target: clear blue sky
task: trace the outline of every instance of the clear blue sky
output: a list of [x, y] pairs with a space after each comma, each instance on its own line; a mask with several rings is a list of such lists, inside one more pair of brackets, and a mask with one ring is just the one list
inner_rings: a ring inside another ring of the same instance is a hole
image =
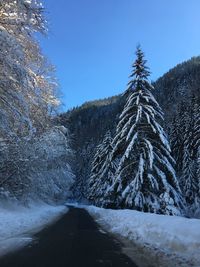
[[56, 0], [47, 0], [43, 2], [46, 8], [49, 25], [49, 36], [45, 39], [41, 40], [43, 51], [50, 59], [57, 69], [57, 75], [63, 95], [63, 101], [65, 105], [64, 110], [81, 104], [85, 101], [107, 97], [120, 93], [125, 89], [131, 69], [131, 65], [134, 59], [135, 46], [140, 43], [146, 55], [147, 60], [152, 73], [151, 79], [154, 80], [163, 74], [177, 64], [192, 57], [200, 54], [200, 0]]

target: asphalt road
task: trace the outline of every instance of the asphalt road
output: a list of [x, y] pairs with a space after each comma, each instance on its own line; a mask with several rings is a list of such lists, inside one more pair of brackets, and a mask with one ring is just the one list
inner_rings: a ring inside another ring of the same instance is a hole
[[83, 209], [70, 207], [70, 211], [54, 224], [46, 228], [36, 235], [32, 244], [20, 250], [7, 255], [0, 259], [0, 267], [76, 267], [137, 267], [127, 256], [122, 253], [120, 243], [107, 233], [99, 231], [99, 227], [87, 211]]

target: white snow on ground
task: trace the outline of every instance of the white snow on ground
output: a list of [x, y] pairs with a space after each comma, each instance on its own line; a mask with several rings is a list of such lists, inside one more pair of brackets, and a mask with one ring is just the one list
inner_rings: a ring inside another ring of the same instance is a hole
[[68, 208], [65, 206], [52, 206], [42, 203], [38, 203], [36, 204], [32, 204], [27, 208], [20, 206], [14, 205], [16, 206], [10, 205], [4, 207], [0, 206], [0, 256], [1, 256], [14, 249], [24, 246], [32, 241], [32, 235], [56, 220], [62, 215], [68, 211]]
[[96, 218], [98, 223], [103, 226], [107, 226], [108, 230], [114, 234], [118, 234], [132, 241], [149, 245], [152, 247], [166, 251], [166, 253], [174, 253], [195, 263], [195, 266], [200, 266], [200, 219], [191, 219], [175, 216], [160, 215], [140, 212], [132, 210], [115, 210], [98, 208], [93, 206], [89, 206], [85, 207], [94, 218]]

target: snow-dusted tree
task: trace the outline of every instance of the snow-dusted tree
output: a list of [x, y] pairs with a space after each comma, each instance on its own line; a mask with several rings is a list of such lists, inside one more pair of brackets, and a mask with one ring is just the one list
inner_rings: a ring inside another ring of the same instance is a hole
[[111, 133], [109, 130], [105, 135], [102, 142], [97, 146], [97, 150], [95, 155], [94, 160], [92, 163], [91, 175], [89, 179], [88, 195], [88, 199], [93, 201], [95, 204], [102, 205], [103, 203], [104, 197], [104, 193], [107, 187], [111, 184], [116, 168], [115, 162], [111, 161], [110, 158], [111, 153], [113, 148], [112, 145], [112, 140]]
[[197, 186], [198, 184], [197, 198], [196, 197], [197, 201], [197, 207], [200, 212], [200, 147], [199, 147], [197, 155]]
[[197, 98], [195, 106], [195, 114], [194, 135], [193, 146], [195, 149], [195, 156], [197, 168], [196, 179], [195, 179], [197, 187], [197, 189], [195, 199], [194, 201], [196, 205], [195, 204], [195, 209], [198, 210], [197, 213], [200, 209], [200, 105], [199, 98]]
[[199, 171], [199, 159], [200, 137], [200, 108], [198, 99], [193, 96], [187, 110], [185, 113], [186, 120], [185, 125], [184, 141], [182, 170], [181, 183], [186, 200], [189, 205], [189, 211], [194, 213], [197, 206], [198, 208], [200, 203]]
[[99, 174], [104, 161], [103, 148], [101, 143], [97, 146], [96, 151], [96, 152], [94, 156], [94, 160], [92, 162], [91, 168], [91, 172], [90, 176], [88, 180], [88, 194], [87, 196], [89, 200], [93, 200], [94, 202], [96, 187], [96, 185]]
[[[0, 144], [0, 152], [1, 156], [0, 161], [0, 170], [1, 172], [0, 187], [3, 191], [10, 192], [9, 197], [13, 197], [25, 203], [30, 199], [40, 199], [49, 202], [63, 200], [70, 195], [70, 188], [73, 183], [74, 176], [70, 166], [70, 162], [73, 157], [73, 152], [70, 147], [69, 142], [69, 137], [67, 129], [60, 127], [53, 127], [41, 135], [34, 138], [34, 139], [26, 141], [22, 140], [17, 143], [13, 143], [8, 146], [5, 144]], [[0, 200], [1, 198], [1, 189], [0, 191]], [[2, 156], [4, 160], [2, 163]]]
[[189, 149], [187, 145], [185, 144], [183, 160], [183, 170], [181, 179], [181, 183], [183, 188], [183, 192], [185, 196], [186, 200], [189, 205], [191, 205], [195, 204], [197, 197], [197, 196], [199, 193], [199, 189], [197, 173], [197, 166], [195, 160], [193, 160]]
[[[0, 139], [3, 144], [4, 150], [0, 149], [0, 187], [3, 185], [14, 194], [18, 193], [22, 195], [27, 183], [30, 188], [30, 181], [27, 175], [33, 155], [33, 145], [38, 137], [45, 134], [43, 133], [49, 128], [51, 121], [51, 113], [59, 102], [56, 95], [56, 84], [53, 71], [53, 68], [46, 58], [41, 53], [39, 44], [35, 38], [35, 32], [46, 33], [46, 24], [43, 13], [43, 8], [39, 0], [0, 0]], [[23, 190], [19, 188], [22, 184]], [[37, 168], [34, 168], [35, 172], [37, 172]], [[39, 164], [35, 166], [39, 168]]]
[[197, 155], [199, 151], [200, 143], [200, 98], [196, 97], [193, 97], [191, 104], [191, 110], [193, 107], [193, 112], [192, 116], [193, 122], [193, 136], [191, 144], [192, 154], [194, 158], [195, 158], [199, 157]]
[[186, 130], [186, 123], [185, 108], [185, 104], [183, 103], [182, 102], [179, 106], [178, 111], [172, 122], [172, 125], [170, 131], [170, 140], [172, 152], [172, 155], [176, 162], [176, 171], [179, 177], [181, 175], [182, 171], [183, 164], [183, 160], [184, 140], [184, 134]]
[[39, 46], [34, 36], [35, 31], [45, 33], [45, 20], [43, 14], [43, 8], [39, 0], [20, 0], [14, 1], [10, 0], [0, 1], [0, 90], [0, 114], [1, 122], [0, 127], [1, 131], [1, 135], [7, 138], [18, 136], [26, 136], [34, 133], [35, 129], [44, 128], [49, 125], [49, 112], [53, 106], [58, 103], [55, 96], [55, 83], [52, 77], [50, 64], [46, 61], [45, 57], [41, 54]]
[[143, 53], [140, 47], [138, 47], [136, 53], [137, 58], [133, 65], [133, 71], [130, 77], [132, 78], [128, 85], [128, 97], [117, 128], [116, 135], [113, 141], [114, 148], [112, 154], [112, 160], [118, 158], [119, 162], [114, 181], [112, 185], [107, 192], [107, 201], [109, 206], [123, 207], [127, 207], [143, 211], [167, 214], [179, 214], [179, 211], [182, 206], [182, 202], [180, 194], [180, 189], [173, 166], [174, 161], [170, 153], [170, 147], [165, 133], [159, 123], [159, 120], [163, 120], [163, 114], [159, 105], [152, 94], [153, 86], [148, 82], [149, 70], [146, 66], [146, 61]]

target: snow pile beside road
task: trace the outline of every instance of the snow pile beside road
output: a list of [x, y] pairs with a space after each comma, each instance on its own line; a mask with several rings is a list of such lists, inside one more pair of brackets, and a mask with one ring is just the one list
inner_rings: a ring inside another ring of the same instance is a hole
[[93, 206], [85, 207], [97, 220], [102, 226], [107, 226], [110, 231], [115, 234], [118, 234], [132, 241], [136, 241], [160, 249], [169, 253], [175, 253], [180, 256], [199, 264], [194, 266], [200, 266], [200, 220], [196, 219], [191, 219], [175, 216], [160, 215], [140, 212], [132, 210], [114, 210], [98, 208]]
[[25, 245], [32, 241], [32, 235], [42, 229], [42, 228], [56, 220], [68, 210], [66, 206], [52, 206], [42, 203], [37, 204], [33, 204], [27, 208], [20, 206], [15, 205], [15, 206], [11, 205], [4, 207], [0, 206], [0, 256], [1, 256], [10, 251], [16, 249]]

